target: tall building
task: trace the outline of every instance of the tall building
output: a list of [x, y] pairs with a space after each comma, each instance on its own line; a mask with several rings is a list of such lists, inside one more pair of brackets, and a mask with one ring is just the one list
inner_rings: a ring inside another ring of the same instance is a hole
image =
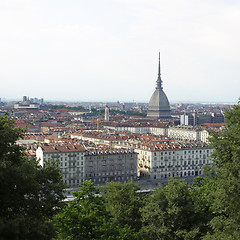
[[109, 108], [107, 104], [105, 107], [105, 121], [109, 121]]
[[171, 117], [171, 112], [169, 102], [167, 97], [164, 91], [163, 91], [161, 75], [160, 62], [160, 51], [159, 54], [159, 61], [158, 74], [158, 78], [156, 82], [157, 84], [156, 89], [151, 97], [148, 108], [147, 118], [161, 119], [166, 119]]

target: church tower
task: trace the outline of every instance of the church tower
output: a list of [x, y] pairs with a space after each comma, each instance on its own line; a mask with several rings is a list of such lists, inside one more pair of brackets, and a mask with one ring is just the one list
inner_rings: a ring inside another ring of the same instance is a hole
[[156, 82], [156, 88], [153, 94], [152, 95], [149, 103], [147, 116], [148, 118], [159, 119], [166, 119], [171, 118], [171, 112], [169, 102], [167, 97], [164, 91], [163, 91], [161, 75], [160, 60], [160, 51], [159, 53], [159, 59], [158, 74], [158, 78]]

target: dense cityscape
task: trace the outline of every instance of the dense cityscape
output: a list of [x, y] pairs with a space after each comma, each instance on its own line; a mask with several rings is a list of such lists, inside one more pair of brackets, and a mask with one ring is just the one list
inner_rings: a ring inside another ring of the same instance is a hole
[[[0, 169], [2, 201], [0, 200], [1, 209], [0, 230], [1, 239], [125, 239], [150, 239], [225, 239], [226, 235], [232, 236], [228, 239], [239, 239], [239, 218], [235, 207], [239, 198], [238, 192], [239, 160], [239, 104], [181, 103], [170, 104], [167, 96], [163, 89], [159, 54], [158, 73], [155, 89], [148, 103], [126, 102], [45, 102], [43, 98], [24, 96], [21, 101], [0, 101], [0, 152], [1, 160]], [[219, 221], [224, 224], [232, 223], [227, 230], [219, 227]], [[226, 206], [230, 209], [223, 213]]]
[[[239, 105], [226, 104], [182, 103], [170, 104], [162, 86], [159, 54], [159, 67], [156, 87], [148, 103], [108, 102], [81, 102], [77, 103], [63, 102], [45, 102], [43, 98], [23, 96], [22, 101], [0, 101], [0, 133], [2, 137], [0, 148], [2, 162], [0, 166], [2, 179], [9, 178], [9, 181], [1, 182], [2, 201], [1, 216], [3, 226], [0, 232], [2, 239], [37, 239], [77, 239], [208, 239], [208, 237], [225, 236], [226, 230], [216, 227], [215, 222], [222, 218], [222, 208], [231, 203], [237, 204], [238, 195], [228, 198], [239, 187], [234, 174], [238, 175], [239, 155], [235, 150], [239, 143], [234, 140], [238, 138]], [[226, 212], [226, 221], [231, 220], [238, 226], [236, 213]], [[234, 235], [238, 237], [239, 233], [235, 226], [231, 225]], [[225, 166], [222, 161], [233, 161]], [[216, 216], [215, 201], [219, 210]], [[219, 206], [219, 199], [223, 201]], [[222, 194], [223, 189], [228, 191]], [[11, 230], [14, 221], [15, 227]], [[39, 224], [45, 227], [40, 228]]]
[[240, 240], [240, 80], [240, 33], [238, 24], [240, 20], [240, 1], [140, 0], [92, 0], [88, 1], [40, 0], [0, 0], [0, 7], [0, 161], [0, 240]]
[[208, 139], [212, 131], [219, 132], [225, 126], [224, 111], [231, 108], [232, 104], [208, 104], [178, 103], [170, 105], [167, 96], [163, 90], [160, 67], [160, 54], [159, 56], [158, 76], [155, 90], [149, 103], [138, 103], [102, 102], [57, 103], [45, 102], [43, 98], [32, 98], [25, 95], [20, 102], [1, 102], [1, 116], [8, 112], [15, 120], [15, 126], [27, 128], [24, 139], [18, 140], [18, 144], [25, 147], [29, 156], [39, 159], [42, 167], [46, 161], [53, 159], [59, 159], [59, 167], [69, 188], [68, 195], [86, 180], [91, 180], [96, 184], [104, 184], [108, 181], [118, 181], [122, 182], [130, 180], [137, 181], [141, 184], [142, 189], [154, 188], [158, 183], [167, 184], [168, 178], [177, 177], [185, 179], [191, 183], [194, 176], [202, 176], [204, 166], [211, 163], [211, 154], [213, 150], [209, 145]]

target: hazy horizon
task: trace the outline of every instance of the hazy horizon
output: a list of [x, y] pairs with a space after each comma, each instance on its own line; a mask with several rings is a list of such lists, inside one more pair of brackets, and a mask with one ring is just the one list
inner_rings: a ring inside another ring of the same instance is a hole
[[[120, 104], [125, 103], [130, 103], [143, 104], [147, 104], [150, 102], [138, 101], [121, 101], [117, 100], [113, 101], [102, 101], [104, 100], [96, 101], [77, 101], [71, 100], [73, 101], [65, 100], [60, 100], [62, 99], [56, 100], [44, 99], [44, 102], [47, 103], [55, 103], [59, 104], [63, 103], [66, 104], [70, 103], [71, 104], [76, 103], [74, 104], [89, 103], [115, 103], [120, 102]], [[237, 100], [236, 102], [221, 102], [223, 101], [218, 102], [210, 101], [206, 102], [202, 101], [184, 101], [178, 100], [180, 101], [174, 101], [170, 102], [170, 106], [172, 104], [180, 104], [178, 103], [187, 104], [237, 104]], [[20, 102], [22, 101], [22, 97], [21, 99], [0, 99], [4, 102]], [[31, 96], [32, 97], [28, 96], [31, 98], [35, 98]]]
[[21, 99], [25, 95], [31, 97], [43, 98], [48, 101], [74, 101], [89, 102], [100, 101], [149, 102], [151, 96], [155, 89], [158, 69], [158, 52], [161, 51], [161, 74], [163, 82], [163, 88], [170, 102], [226, 102], [237, 103], [239, 96], [240, 78], [240, 32], [237, 25], [240, 21], [240, 2], [236, 0], [208, 0], [196, 1], [184, 0], [180, 1], [174, 0], [167, 1], [159, 0], [101, 0], [78, 1], [72, 0], [67, 1], [59, 0], [1, 0], [0, 5], [0, 46], [1, 50], [0, 61], [0, 77], [1, 81], [0, 98], [5, 99]]

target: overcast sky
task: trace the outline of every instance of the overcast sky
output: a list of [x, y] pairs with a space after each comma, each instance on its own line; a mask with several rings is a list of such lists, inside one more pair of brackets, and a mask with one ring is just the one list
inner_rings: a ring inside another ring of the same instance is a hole
[[161, 70], [164, 90], [171, 102], [236, 102], [240, 96], [240, 0], [235, 0], [0, 0], [0, 99], [21, 99], [23, 95], [51, 100], [86, 101], [125, 101], [148, 102], [156, 86], [158, 63], [158, 52], [161, 51]]

